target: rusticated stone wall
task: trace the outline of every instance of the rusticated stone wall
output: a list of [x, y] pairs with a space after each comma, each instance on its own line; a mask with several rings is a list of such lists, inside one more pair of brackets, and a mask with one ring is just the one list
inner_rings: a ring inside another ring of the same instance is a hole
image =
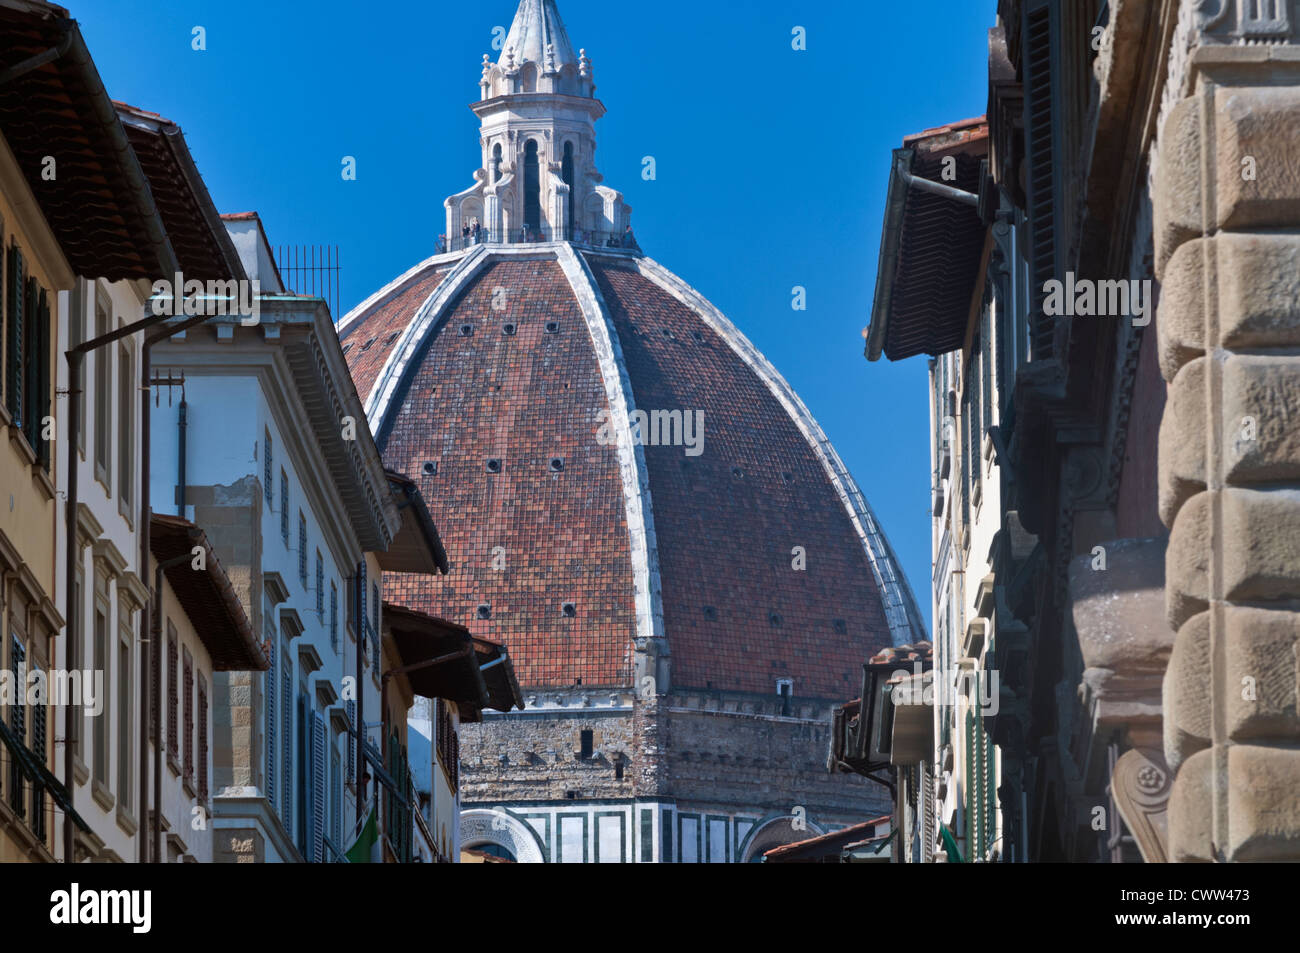
[[1160, 436], [1160, 512], [1171, 533], [1167, 554], [1166, 612], [1178, 635], [1163, 686], [1166, 762], [1177, 772], [1169, 804], [1169, 858], [1176, 861], [1300, 860], [1300, 717], [1297, 712], [1300, 658], [1300, 309], [1300, 58], [1292, 22], [1290, 43], [1276, 36], [1247, 44], [1250, 23], [1226, 24], [1242, 36], [1220, 42], [1210, 36], [1192, 50], [1185, 94], [1163, 117], [1155, 190], [1157, 273], [1163, 283], [1158, 321], [1161, 369], [1170, 391]]

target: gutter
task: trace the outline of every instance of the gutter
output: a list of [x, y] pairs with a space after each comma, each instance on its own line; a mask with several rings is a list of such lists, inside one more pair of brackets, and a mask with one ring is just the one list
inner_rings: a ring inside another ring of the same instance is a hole
[[882, 354], [892, 302], [894, 279], [896, 275], [901, 242], [901, 231], [908, 193], [907, 184], [898, 174], [905, 167], [910, 167], [914, 154], [911, 149], [894, 149], [883, 225], [871, 321], [866, 333], [866, 345], [864, 351], [867, 360], [874, 362], [879, 360]]

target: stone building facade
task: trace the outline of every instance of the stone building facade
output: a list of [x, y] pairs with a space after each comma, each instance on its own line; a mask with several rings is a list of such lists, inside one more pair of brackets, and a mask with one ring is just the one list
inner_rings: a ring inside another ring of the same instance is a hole
[[[1122, 861], [1295, 859], [1300, 828], [1295, 808], [1297, 595], [1295, 410], [1297, 321], [1295, 218], [1300, 185], [1293, 154], [1299, 113], [1296, 3], [1286, 0], [1145, 3], [1090, 0], [1002, 0], [990, 38], [987, 143], [978, 175], [954, 182], [936, 161], [966, 122], [912, 137], [896, 155], [868, 358], [931, 355], [935, 511], [936, 679], [947, 669], [997, 673], [996, 710], [963, 727], [958, 706], [935, 706], [933, 859]], [[967, 279], [940, 285], [924, 281], [934, 242]]]

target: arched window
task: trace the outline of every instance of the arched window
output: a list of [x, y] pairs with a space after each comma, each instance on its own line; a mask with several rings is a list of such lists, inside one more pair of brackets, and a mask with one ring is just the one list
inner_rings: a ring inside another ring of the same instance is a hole
[[524, 225], [530, 232], [541, 231], [540, 184], [538, 144], [536, 140], [529, 139], [525, 147], [524, 172]]
[[500, 143], [496, 143], [493, 147], [492, 158], [493, 182], [499, 181], [501, 177], [501, 168], [503, 160], [502, 151], [502, 147]]
[[574, 239], [575, 202], [577, 198], [575, 187], [573, 150], [573, 142], [565, 142], [562, 163], [562, 179], [569, 187], [569, 200], [567, 206], [566, 230], [565, 239], [570, 240]]

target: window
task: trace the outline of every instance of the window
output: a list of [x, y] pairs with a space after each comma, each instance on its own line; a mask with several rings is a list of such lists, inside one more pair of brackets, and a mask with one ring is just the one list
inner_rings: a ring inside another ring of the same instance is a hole
[[133, 495], [134, 457], [134, 393], [133, 360], [129, 345], [123, 344], [119, 350], [118, 373], [118, 408], [119, 430], [118, 457], [118, 486], [119, 498], [128, 513]]
[[[112, 348], [103, 348], [94, 352], [95, 374], [95, 423], [94, 454], [96, 478], [107, 487], [110, 479], [110, 430], [112, 366]], [[96, 299], [95, 337], [107, 334], [110, 329], [110, 319], [107, 299], [102, 291], [97, 290]]]
[[776, 684], [778, 697], [781, 699], [781, 715], [788, 718], [791, 714], [793, 689], [793, 679], [778, 679]]
[[590, 760], [593, 755], [593, 740], [594, 736], [593, 731], [588, 729], [580, 731], [580, 760]]
[[[101, 709], [98, 715], [94, 716], [94, 738], [93, 777], [99, 784], [107, 786], [108, 780], [109, 711]], [[105, 685], [109, 684], [108, 657], [108, 606], [101, 603], [97, 605], [94, 618], [93, 647], [94, 671], [103, 673]]]
[[117, 690], [118, 694], [117, 755], [117, 790], [118, 802], [122, 809], [129, 810], [132, 803], [132, 738], [133, 716], [131, 688], [131, 677], [132, 671], [130, 613], [119, 611], [124, 620], [120, 630], [118, 650]]
[[264, 429], [264, 477], [263, 481], [264, 497], [268, 507], [272, 505], [273, 495], [273, 476], [272, 439], [269, 429]]
[[540, 167], [538, 142], [534, 139], [529, 139], [525, 146], [524, 169], [524, 226], [527, 231], [532, 232], [540, 231], [542, 222], [540, 198]]
[[324, 623], [324, 613], [325, 609], [324, 592], [324, 567], [321, 552], [317, 549], [316, 554], [315, 602], [318, 621]]
[[287, 474], [282, 467], [280, 474], [280, 519], [281, 533], [286, 547], [290, 545], [289, 491]]
[[308, 586], [307, 527], [307, 523], [303, 512], [299, 510], [299, 530], [298, 537], [299, 567], [300, 581], [304, 589]]
[[195, 736], [194, 713], [193, 664], [190, 652], [186, 648], [183, 652], [183, 678], [182, 682], [184, 719], [183, 726], [184, 733], [183, 760], [184, 779], [187, 784], [192, 784], [194, 777], [194, 744]]
[[4, 311], [6, 405], [14, 423], [36, 453], [39, 464], [48, 467], [50, 442], [44, 439], [44, 418], [48, 415], [51, 389], [51, 327], [47, 294], [27, 272], [20, 248], [11, 245], [7, 252]]
[[209, 795], [208, 763], [209, 759], [209, 707], [207, 686], [204, 678], [200, 675], [198, 681], [198, 759], [197, 770], [198, 774], [197, 795], [199, 802], [207, 803]]
[[330, 587], [329, 610], [329, 628], [331, 648], [335, 651], [339, 650], [338, 625], [338, 595], [336, 583], [331, 582]]
[[179, 683], [178, 674], [179, 656], [177, 631], [169, 620], [168, 629], [167, 672], [168, 690], [167, 753], [170, 764], [175, 766], [179, 756]]

